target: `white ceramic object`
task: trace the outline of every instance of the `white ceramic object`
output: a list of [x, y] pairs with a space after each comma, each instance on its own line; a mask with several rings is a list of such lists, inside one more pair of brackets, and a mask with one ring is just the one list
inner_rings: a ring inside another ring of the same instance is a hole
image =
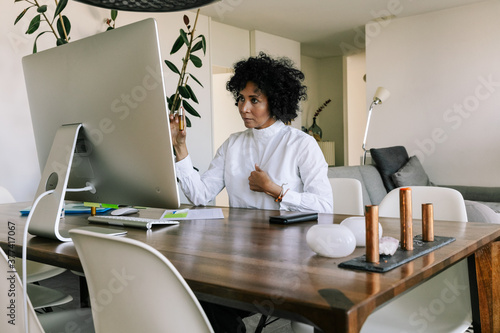
[[306, 241], [310, 248], [319, 255], [327, 257], [336, 258], [344, 257], [350, 255], [354, 250], [356, 246], [356, 240], [353, 233], [347, 227], [336, 224], [317, 224], [309, 229], [306, 235]]
[[[356, 239], [356, 246], [361, 247], [366, 247], [366, 228], [365, 217], [348, 217], [339, 224], [350, 229], [354, 235]], [[381, 224], [379, 222], [379, 239], [382, 237], [383, 231]]]

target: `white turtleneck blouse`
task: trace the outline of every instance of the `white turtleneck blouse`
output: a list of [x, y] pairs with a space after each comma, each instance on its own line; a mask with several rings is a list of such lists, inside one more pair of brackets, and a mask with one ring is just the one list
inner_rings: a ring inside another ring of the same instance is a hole
[[[189, 155], [182, 160], [176, 163], [176, 171], [182, 191], [191, 202], [196, 205], [205, 205], [215, 197], [226, 186], [230, 207], [256, 208], [261, 209], [277, 209], [291, 211], [314, 211], [324, 213], [333, 213], [333, 200], [331, 187], [327, 175], [328, 166], [318, 145], [313, 137], [291, 126], [287, 126], [280, 121], [276, 121], [273, 125], [263, 129], [249, 129], [231, 135], [218, 150], [207, 171], [201, 175], [194, 169]], [[281, 202], [275, 202], [274, 198], [262, 192], [257, 192], [250, 190], [248, 179], [256, 164], [267, 173], [272, 181], [288, 190]]]

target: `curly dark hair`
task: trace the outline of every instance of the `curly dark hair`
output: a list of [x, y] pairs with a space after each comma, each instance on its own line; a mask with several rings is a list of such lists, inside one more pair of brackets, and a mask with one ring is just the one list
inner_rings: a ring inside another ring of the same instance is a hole
[[288, 123], [297, 117], [297, 113], [299, 110], [299, 101], [307, 99], [307, 87], [303, 85], [304, 75], [301, 71], [295, 68], [293, 62], [287, 58], [279, 58], [273, 59], [261, 51], [258, 56], [249, 58], [245, 60], [237, 62], [234, 66], [234, 74], [226, 85], [226, 89], [231, 92], [236, 100], [249, 81], [255, 83], [260, 90], [267, 96], [271, 116], [286, 123]]

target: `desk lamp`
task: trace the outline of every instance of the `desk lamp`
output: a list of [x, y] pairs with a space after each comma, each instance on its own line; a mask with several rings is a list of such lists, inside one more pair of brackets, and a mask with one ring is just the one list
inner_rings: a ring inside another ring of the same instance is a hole
[[378, 87], [376, 91], [369, 109], [366, 127], [363, 141], [362, 148], [364, 152], [363, 157], [363, 165], [365, 165], [366, 161], [366, 140], [372, 112], [374, 106], [382, 103], [389, 98], [390, 94], [390, 92], [386, 89], [382, 87]]
[[76, 1], [95, 6], [109, 9], [113, 9], [125, 11], [148, 12], [170, 12], [186, 10], [203, 6], [219, 1], [221, 0], [134, 0], [76, 0]]

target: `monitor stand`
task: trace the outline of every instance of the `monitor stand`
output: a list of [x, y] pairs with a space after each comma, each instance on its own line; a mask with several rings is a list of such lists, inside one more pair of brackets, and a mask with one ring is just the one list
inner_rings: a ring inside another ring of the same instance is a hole
[[82, 127], [82, 124], [68, 124], [60, 127], [57, 131], [35, 196], [35, 200], [46, 191], [54, 190], [54, 192], [42, 198], [31, 213], [31, 219], [28, 231], [30, 234], [62, 241], [62, 242], [71, 241], [71, 239], [67, 233], [63, 234], [60, 232], [59, 227], [71, 167], [79, 131]]

